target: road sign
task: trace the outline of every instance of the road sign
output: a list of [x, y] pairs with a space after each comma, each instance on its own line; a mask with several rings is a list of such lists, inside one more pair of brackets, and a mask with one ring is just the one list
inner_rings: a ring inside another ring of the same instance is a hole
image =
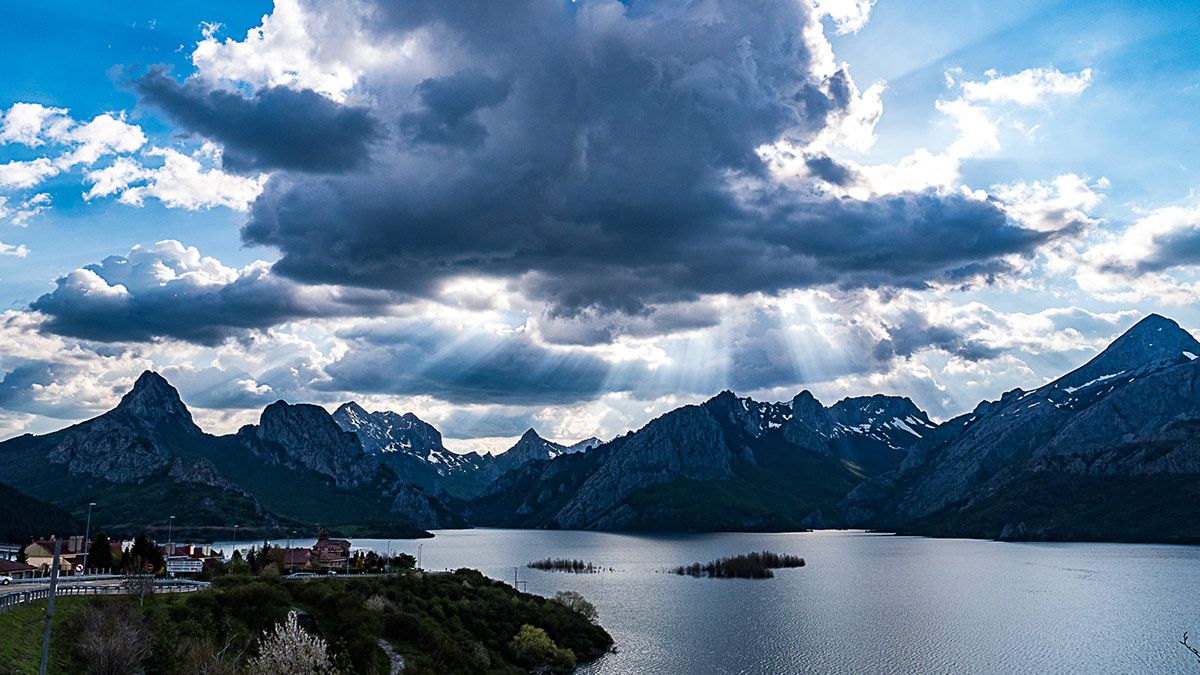
[[83, 565], [81, 564], [76, 564], [74, 569], [77, 574], [82, 573], [84, 569]]
[[148, 573], [154, 571], [154, 566], [150, 563], [146, 563], [144, 566], [144, 571]]

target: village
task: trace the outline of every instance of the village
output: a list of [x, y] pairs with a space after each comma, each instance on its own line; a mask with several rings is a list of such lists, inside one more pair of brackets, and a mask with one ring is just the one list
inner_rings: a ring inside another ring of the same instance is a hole
[[351, 551], [351, 541], [331, 537], [327, 530], [321, 528], [312, 546], [277, 545], [266, 542], [252, 546], [229, 545], [227, 554], [210, 543], [158, 543], [144, 535], [128, 540], [110, 539], [101, 532], [93, 540], [84, 535], [73, 535], [59, 540], [55, 537], [32, 539], [24, 544], [0, 543], [0, 586], [15, 581], [50, 577], [58, 547], [58, 571], [60, 576], [143, 574], [172, 577], [183, 575], [208, 575], [241, 569], [253, 573], [296, 575], [309, 578], [318, 574], [330, 575], [381, 572], [396, 568], [412, 567], [415, 561], [405, 554], [385, 558], [369, 550]]

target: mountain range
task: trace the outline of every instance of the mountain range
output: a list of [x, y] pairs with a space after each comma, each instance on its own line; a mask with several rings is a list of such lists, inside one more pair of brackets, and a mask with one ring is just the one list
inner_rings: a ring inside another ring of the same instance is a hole
[[846, 398], [826, 407], [806, 390], [785, 403], [760, 402], [725, 391], [700, 404], [683, 406], [607, 443], [592, 438], [570, 446], [549, 441], [530, 428], [508, 451], [497, 455], [459, 454], [446, 449], [440, 431], [412, 413], [370, 412], [352, 401], [330, 413], [320, 406], [279, 401], [264, 408], [258, 422], [223, 437], [199, 429], [175, 389], [159, 375], [146, 371], [113, 411], [44, 436], [25, 435], [0, 443], [1, 482], [78, 518], [94, 500], [107, 530], [118, 534], [164, 527], [171, 514], [180, 529], [216, 535], [239, 523], [243, 531], [270, 534], [323, 525], [350, 535], [421, 536], [433, 528], [484, 526], [660, 531], [785, 530], [825, 527], [860, 527], [925, 535], [1057, 540], [1200, 541], [1200, 525], [1192, 507], [1200, 493], [1200, 343], [1171, 320], [1150, 314], [1085, 365], [1032, 391], [1013, 390], [956, 418], [936, 424], [907, 397], [878, 395]]

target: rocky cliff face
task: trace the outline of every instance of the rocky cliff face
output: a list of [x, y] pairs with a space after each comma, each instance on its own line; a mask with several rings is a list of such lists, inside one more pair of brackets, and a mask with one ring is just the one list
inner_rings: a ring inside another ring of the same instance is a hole
[[348, 402], [337, 409], [332, 416], [341, 428], [358, 434], [365, 450], [370, 454], [376, 454], [385, 457], [394, 453], [402, 453], [421, 459], [431, 466], [439, 475], [449, 475], [457, 471], [471, 469], [479, 457], [474, 453], [463, 455], [452, 452], [445, 447], [440, 431], [411, 412], [400, 414], [389, 411], [369, 412], [354, 402]]
[[[899, 470], [856, 489], [841, 505], [851, 524], [900, 529], [931, 517], [948, 523], [955, 518], [967, 521], [972, 513], [984, 507], [999, 513], [998, 498], [1036, 477], [1111, 477], [1162, 474], [1200, 474], [1200, 456], [1187, 431], [1200, 422], [1200, 343], [1171, 320], [1151, 314], [1084, 366], [1036, 390], [1007, 392], [999, 401], [982, 402], [973, 412], [947, 422], [912, 448]], [[1005, 516], [993, 516], [1020, 520], [1021, 504], [1011, 504]], [[997, 522], [989, 526], [999, 529], [1020, 524]], [[1064, 499], [1061, 512], [1068, 513], [1073, 506]]]
[[101, 478], [113, 482], [136, 482], [161, 471], [170, 465], [172, 457], [171, 445], [183, 436], [198, 436], [202, 434], [174, 388], [157, 373], [145, 371], [114, 409], [98, 417], [76, 425], [61, 433], [58, 443], [49, 451], [47, 458], [51, 463], [65, 465], [70, 473]]
[[319, 406], [308, 404], [290, 404], [278, 400], [264, 409], [258, 425], [248, 425], [239, 430], [238, 436], [249, 449], [262, 459], [296, 469], [307, 469], [332, 478], [339, 487], [354, 487], [371, 482], [379, 467], [378, 460], [365, 452], [356, 434], [342, 430], [328, 413]]

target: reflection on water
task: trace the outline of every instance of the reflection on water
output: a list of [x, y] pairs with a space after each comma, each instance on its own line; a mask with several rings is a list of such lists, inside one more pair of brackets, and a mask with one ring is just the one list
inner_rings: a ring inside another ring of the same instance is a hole
[[[481, 529], [436, 532], [436, 538], [423, 540], [355, 540], [355, 547], [419, 553], [426, 569], [474, 567], [497, 579], [526, 581], [530, 592], [549, 596], [564, 588], [579, 591], [599, 608], [601, 622], [615, 637], [619, 651], [581, 669], [585, 673], [907, 673], [1110, 672], [1133, 673], [1200, 672], [1193, 658], [1177, 642], [1185, 629], [1200, 635], [1200, 547], [1111, 544], [1030, 544], [914, 538], [851, 532], [671, 535]], [[716, 580], [681, 577], [665, 572], [670, 567], [763, 549], [804, 556], [807, 568], [777, 571], [773, 580]], [[526, 569], [525, 563], [548, 557], [580, 558], [615, 571], [584, 575]]]

